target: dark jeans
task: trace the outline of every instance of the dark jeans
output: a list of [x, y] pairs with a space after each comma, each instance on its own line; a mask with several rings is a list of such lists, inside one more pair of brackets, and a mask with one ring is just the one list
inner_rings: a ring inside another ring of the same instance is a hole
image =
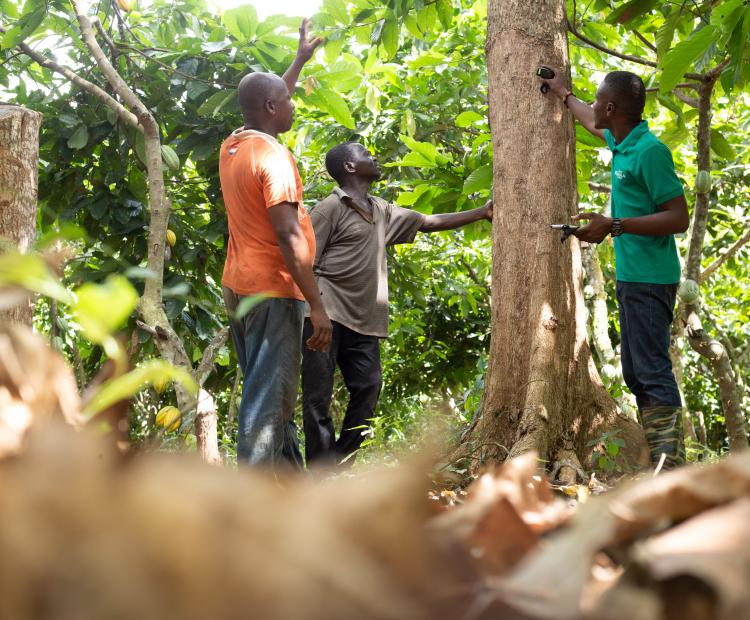
[[635, 396], [639, 410], [649, 407], [662, 406], [681, 407], [682, 403], [669, 356], [670, 332], [677, 286], [617, 281], [616, 292], [619, 308], [621, 339], [621, 362], [625, 382]]
[[240, 367], [244, 375], [241, 402], [239, 407], [237, 457], [239, 463], [277, 468], [284, 466], [299, 469], [303, 467], [297, 440], [297, 432], [293, 417], [299, 381], [301, 357], [301, 335], [304, 316], [304, 302], [293, 299], [279, 298], [264, 299], [238, 320], [231, 318], [242, 297], [224, 287], [224, 298], [230, 317], [230, 328]]
[[[305, 439], [305, 452], [308, 465], [317, 464], [331, 465], [340, 461], [358, 449], [363, 441], [362, 431], [372, 417], [379, 397], [382, 380], [378, 337], [359, 334], [334, 320], [330, 347], [327, 353], [314, 352], [303, 346], [302, 378], [303, 424]], [[340, 435], [336, 438], [330, 410], [336, 364], [340, 367], [349, 395], [349, 400]], [[303, 337], [304, 342], [313, 334], [310, 319], [305, 319]]]

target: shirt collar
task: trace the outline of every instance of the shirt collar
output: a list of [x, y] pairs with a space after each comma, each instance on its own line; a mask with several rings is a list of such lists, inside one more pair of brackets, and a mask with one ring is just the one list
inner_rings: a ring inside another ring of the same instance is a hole
[[628, 150], [637, 144], [641, 137], [647, 133], [649, 129], [647, 121], [643, 120], [630, 131], [623, 141], [618, 144], [615, 144], [613, 151], [622, 153]]
[[340, 187], [334, 187], [333, 192], [341, 201], [341, 202], [354, 210], [364, 219], [368, 222], [372, 224], [375, 210], [374, 207], [374, 201], [372, 196], [368, 194], [367, 196], [370, 202], [373, 214], [372, 216], [364, 211], [356, 204], [348, 193]]

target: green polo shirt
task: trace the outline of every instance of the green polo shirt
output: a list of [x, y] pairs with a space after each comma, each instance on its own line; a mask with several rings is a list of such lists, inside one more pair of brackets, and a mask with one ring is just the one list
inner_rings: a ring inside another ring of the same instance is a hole
[[[605, 139], [612, 152], [611, 171], [611, 213], [613, 218], [631, 218], [644, 216], [659, 212], [660, 205], [684, 193], [682, 184], [676, 174], [671, 152], [649, 129], [646, 121], [642, 121], [618, 145], [609, 130], [605, 130]], [[625, 233], [614, 238], [616, 273], [617, 279], [626, 282], [665, 284], [679, 283], [681, 271], [674, 235], [652, 237]]]

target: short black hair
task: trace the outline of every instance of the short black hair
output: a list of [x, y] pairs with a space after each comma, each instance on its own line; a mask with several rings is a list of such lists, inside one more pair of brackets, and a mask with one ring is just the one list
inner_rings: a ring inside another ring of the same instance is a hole
[[642, 79], [637, 75], [628, 71], [614, 71], [607, 74], [603, 80], [606, 85], [612, 100], [629, 116], [633, 118], [640, 118], [645, 108], [646, 94], [645, 86]]
[[329, 150], [326, 155], [325, 162], [326, 168], [330, 176], [340, 184], [345, 180], [347, 173], [344, 168], [345, 162], [350, 161], [353, 157], [355, 147], [362, 146], [359, 142], [354, 141], [350, 141], [338, 145]]

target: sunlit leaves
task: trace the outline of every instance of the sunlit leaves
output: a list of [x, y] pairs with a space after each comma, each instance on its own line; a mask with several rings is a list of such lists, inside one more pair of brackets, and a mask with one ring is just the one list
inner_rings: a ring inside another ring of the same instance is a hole
[[254, 6], [249, 4], [225, 11], [223, 18], [224, 24], [231, 35], [240, 42], [247, 42], [255, 35], [258, 22], [256, 10]]
[[349, 129], [355, 129], [355, 122], [348, 104], [344, 98], [335, 91], [321, 88], [313, 91], [307, 96], [306, 101], [321, 110], [328, 113], [339, 124]]
[[464, 182], [462, 191], [466, 195], [472, 194], [477, 192], [489, 190], [492, 184], [493, 174], [492, 164], [488, 164], [476, 169], [468, 176]]
[[88, 128], [84, 125], [80, 125], [73, 133], [67, 141], [67, 145], [72, 149], [80, 149], [86, 146], [88, 139]]
[[710, 25], [695, 32], [690, 38], [675, 45], [665, 56], [661, 64], [662, 70], [659, 86], [659, 92], [664, 93], [671, 91], [680, 81], [685, 73], [689, 71], [693, 62], [703, 55], [706, 51], [718, 38], [720, 33], [718, 29]]

